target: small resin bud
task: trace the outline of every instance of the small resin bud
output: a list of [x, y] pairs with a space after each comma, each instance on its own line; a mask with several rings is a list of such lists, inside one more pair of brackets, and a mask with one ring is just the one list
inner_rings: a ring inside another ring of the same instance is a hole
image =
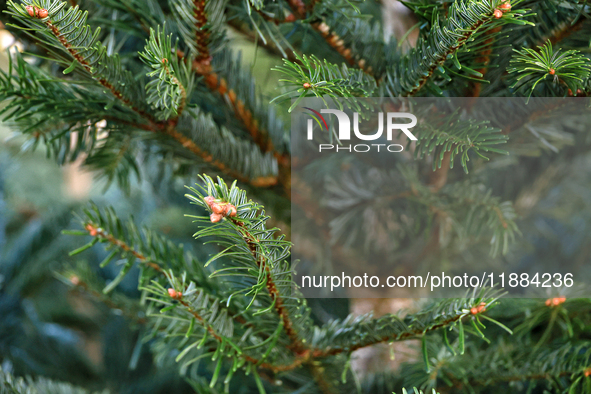
[[505, 2], [499, 6], [499, 9], [503, 11], [504, 12], [510, 11], [511, 9], [512, 8], [510, 3], [509, 2]]
[[37, 15], [39, 18], [43, 19], [47, 17], [48, 15], [48, 10], [46, 9], [39, 9]]
[[177, 292], [175, 289], [171, 288], [169, 288], [168, 291], [169, 296], [174, 299], [178, 299], [182, 298], [182, 294], [181, 292]]
[[221, 214], [213, 213], [210, 215], [210, 219], [212, 223], [216, 223], [220, 221], [223, 217]]
[[76, 275], [72, 275], [70, 278], [70, 281], [73, 285], [78, 286], [80, 284], [80, 280]]
[[89, 233], [90, 235], [94, 237], [98, 235], [98, 230], [91, 225], [92, 224], [87, 224], [85, 227], [85, 228]]
[[224, 208], [223, 206], [217, 203], [212, 203], [210, 206], [213, 212], [213, 213], [218, 214], [223, 214], [225, 209]]
[[26, 10], [31, 17], [36, 17], [34, 7], [32, 6], [26, 6]]
[[303, 85], [304, 89], [309, 89], [313, 86], [308, 82], [305, 82]]
[[556, 73], [555, 69], [551, 68], [550, 68], [548, 72], [549, 72], [550, 75], [555, 75], [555, 71]]
[[214, 203], [215, 199], [213, 196], [208, 196], [204, 198], [204, 200], [208, 206], [210, 206]]
[[236, 217], [237, 215], [237, 210], [235, 206], [233, 205], [229, 205], [227, 211], [227, 215], [229, 215], [231, 217]]
[[494, 12], [494, 16], [496, 19], [500, 19], [503, 15], [503, 11], [499, 10], [501, 9], [496, 9]]

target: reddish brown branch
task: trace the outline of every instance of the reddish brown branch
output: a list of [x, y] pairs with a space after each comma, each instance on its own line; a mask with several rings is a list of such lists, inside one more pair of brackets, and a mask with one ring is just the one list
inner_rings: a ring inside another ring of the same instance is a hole
[[152, 115], [134, 106], [130, 98], [126, 97], [119, 91], [108, 81], [101, 77], [97, 77], [93, 74], [91, 66], [81, 54], [71, 44], [61, 33], [57, 27], [48, 19], [45, 23], [52, 33], [67, 50], [84, 69], [96, 80], [104, 87], [112, 93], [115, 97], [121, 101], [135, 112], [152, 123], [156, 122]]
[[291, 348], [299, 355], [305, 355], [307, 348], [299, 337], [293, 325], [288, 309], [287, 309], [271, 274], [271, 269], [266, 258], [259, 250], [257, 245], [258, 241], [248, 230], [244, 224], [236, 219], [229, 218], [238, 228], [240, 233], [247, 244], [252, 255], [259, 267], [263, 267], [266, 274], [266, 286], [274, 305], [275, 310], [282, 320], [284, 328], [291, 342]]
[[196, 22], [196, 26], [195, 41], [198, 52], [195, 61], [199, 63], [209, 65], [211, 61], [211, 57], [208, 46], [209, 44], [210, 35], [207, 29], [207, 16], [205, 10], [205, 0], [194, 0], [194, 15]]
[[91, 223], [86, 223], [85, 228], [91, 236], [100, 238], [105, 240], [124, 251], [130, 253], [140, 261], [151, 268], [155, 269], [157, 272], [162, 273], [164, 272], [162, 268], [156, 263], [150, 260], [145, 256], [141, 253], [135, 250], [126, 243], [114, 237], [113, 235], [109, 234], [102, 229], [95, 225]]
[[[501, 27], [500, 26], [490, 30], [485, 33], [485, 34], [490, 37], [486, 39], [484, 43], [484, 49], [481, 51], [479, 56], [476, 60], [476, 62], [482, 64], [482, 67], [476, 71], [483, 75], [487, 72], [491, 60], [491, 56], [493, 49], [493, 45], [495, 41], [497, 33], [501, 31]], [[481, 82], [471, 81], [471, 91], [468, 93], [469, 97], [479, 97], [481, 93], [482, 87]]]
[[287, 0], [287, 2], [292, 10], [296, 18], [301, 19], [305, 17], [306, 15], [306, 6], [302, 0]]
[[[268, 152], [273, 152], [281, 168], [289, 168], [290, 162], [289, 155], [281, 154], [275, 150], [273, 144], [266, 131], [260, 127], [258, 122], [242, 100], [237, 98], [235, 91], [229, 87], [226, 80], [213, 71], [209, 62], [200, 62], [196, 60], [193, 63], [193, 70], [198, 74], [203, 76], [205, 84], [210, 90], [217, 93], [223, 97], [233, 110], [236, 116], [243, 124], [263, 153]], [[267, 187], [272, 186], [278, 183], [279, 178], [274, 176], [268, 176], [249, 180], [249, 183], [258, 187]], [[179, 51], [177, 55], [182, 58], [185, 54]], [[243, 182], [244, 179], [237, 178]], [[287, 184], [284, 180], [283, 185]]]
[[[200, 157], [206, 162], [216, 167], [224, 173], [246, 183], [250, 183], [256, 186], [264, 187], [274, 185], [277, 181], [277, 177], [262, 177], [250, 179], [228, 168], [225, 164], [218, 160], [214, 160], [210, 153], [202, 149], [193, 141], [176, 130], [176, 119], [172, 120], [167, 123], [159, 122], [150, 114], [134, 106], [131, 100], [125, 96], [119, 91], [108, 81], [101, 77], [97, 77], [93, 74], [91, 66], [60, 32], [59, 29], [48, 20], [46, 24], [52, 33], [76, 60], [90, 75], [113, 94], [118, 99], [148, 121], [148, 125], [137, 124], [138, 128], [155, 132], [160, 132], [174, 139], [184, 147], [196, 155]], [[182, 85], [179, 83], [183, 90]]]
[[[432, 76], [436, 69], [444, 64], [447, 60], [448, 56], [456, 52], [484, 23], [484, 21], [479, 21], [467, 29], [456, 45], [452, 47], [436, 62], [431, 65], [427, 71], [422, 77], [418, 85], [410, 91], [405, 94], [405, 96], [412, 96], [418, 92], [429, 80]], [[491, 13], [490, 18], [494, 17]]]
[[352, 66], [359, 68], [369, 75], [373, 75], [373, 71], [372, 66], [366, 67], [366, 61], [362, 59], [357, 60], [351, 50], [351, 49], [346, 46], [343, 39], [333, 32], [330, 31], [330, 27], [324, 22], [317, 22], [310, 25], [326, 40], [326, 42], [336, 51]]

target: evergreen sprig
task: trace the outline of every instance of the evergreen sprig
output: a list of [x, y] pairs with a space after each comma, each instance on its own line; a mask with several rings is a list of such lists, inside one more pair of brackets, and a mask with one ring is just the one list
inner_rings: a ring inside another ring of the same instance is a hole
[[[489, 31], [507, 24], [514, 24], [523, 25], [532, 23], [525, 19], [527, 10], [513, 8], [510, 12], [505, 12], [501, 18], [496, 18], [494, 14], [497, 7], [505, 1], [497, 0], [486, 0], [474, 1], [460, 0], [450, 4], [445, 13], [445, 17], [441, 16], [436, 4], [431, 6], [433, 14], [430, 28], [426, 34], [420, 38], [415, 47], [406, 55], [388, 69], [385, 79], [385, 86], [388, 93], [393, 97], [402, 96], [410, 96], [420, 93], [424, 86], [432, 95], [442, 96], [442, 88], [436, 83], [430, 83], [433, 76], [437, 75], [444, 79], [451, 80], [450, 75], [464, 75], [481, 78], [481, 74], [469, 65], [460, 63], [458, 52], [463, 51], [468, 52], [472, 50], [471, 45], [482, 45], [482, 36]], [[514, 1], [512, 6], [518, 5]]]
[[357, 111], [361, 111], [361, 106], [354, 97], [370, 97], [376, 88], [375, 80], [360, 70], [352, 69], [343, 64], [341, 67], [319, 59], [313, 55], [309, 56], [296, 54], [297, 63], [284, 59], [284, 65], [271, 69], [282, 73], [286, 78], [279, 80], [289, 86], [288, 91], [276, 97], [273, 101], [290, 97], [296, 99], [290, 107], [289, 112], [293, 110], [304, 97], [318, 97], [324, 101], [325, 96], [344, 99], [334, 100], [339, 107], [344, 102]]
[[[446, 330], [455, 329], [458, 333], [461, 345], [465, 342], [464, 334], [463, 319], [468, 316], [478, 320], [478, 315], [472, 315], [473, 308], [479, 306], [489, 310], [498, 299], [500, 293], [484, 288], [477, 293], [465, 298], [441, 300], [424, 306], [420, 312], [402, 317], [390, 314], [374, 319], [370, 315], [353, 318], [352, 316], [343, 321], [332, 321], [322, 328], [321, 332], [315, 335], [316, 340], [315, 347], [322, 349], [320, 354], [325, 355], [338, 354], [342, 352], [349, 353], [361, 348], [378, 343], [389, 343], [420, 338], [431, 332], [442, 328]], [[459, 346], [458, 353], [464, 353], [463, 345]]]
[[[219, 178], [217, 182], [203, 175], [201, 185], [188, 189], [193, 193], [187, 195], [191, 202], [207, 210], [210, 216], [192, 216], [202, 227], [194, 236], [219, 245], [223, 248], [203, 264], [174, 244], [147, 229], [139, 230], [133, 221], [123, 223], [112, 209], [101, 210], [94, 206], [84, 211], [82, 222], [84, 230], [66, 232], [73, 235], [92, 236], [91, 242], [73, 251], [72, 256], [81, 253], [98, 243], [104, 244], [110, 252], [101, 265], [106, 266], [117, 259], [122, 267], [119, 274], [105, 287], [105, 292], [115, 291], [116, 286], [137, 263], [141, 269], [139, 287], [147, 304], [148, 323], [155, 341], [154, 347], [162, 354], [176, 349], [181, 372], [192, 374], [200, 359], [211, 358], [214, 363], [209, 387], [218, 387], [223, 380], [226, 392], [235, 373], [240, 370], [253, 375], [260, 392], [264, 392], [260, 372], [286, 373], [308, 367], [319, 385], [329, 384], [318, 374], [318, 362], [326, 362], [326, 369], [342, 368], [347, 373], [340, 354], [347, 355], [357, 349], [379, 343], [424, 338], [427, 333], [443, 328], [457, 327], [460, 344], [464, 343], [463, 319], [475, 320], [496, 302], [498, 294], [485, 289], [468, 297], [437, 302], [403, 318], [393, 315], [386, 315], [377, 319], [367, 316], [329, 322], [326, 326], [316, 327], [311, 322], [309, 309], [295, 287], [287, 260], [291, 244], [277, 234], [277, 228], [267, 229], [265, 223], [268, 219], [260, 205], [247, 198], [246, 193], [234, 184], [229, 186]], [[222, 206], [235, 207], [220, 218], [215, 216]], [[81, 276], [69, 281], [80, 286]]]
[[530, 98], [534, 92], [539, 83], [551, 79], [550, 89], [553, 85], [565, 85], [571, 93], [571, 95], [576, 94], [578, 90], [584, 90], [591, 71], [591, 64], [586, 56], [575, 50], [562, 51], [553, 49], [552, 43], [548, 41], [544, 45], [540, 46], [535, 50], [530, 48], [525, 48], [521, 50], [514, 50], [515, 53], [510, 62], [511, 67], [508, 68], [509, 73], [515, 74], [515, 82], [510, 86], [516, 90], [525, 90]]
[[139, 53], [142, 60], [153, 70], [146, 75], [150, 77], [156, 77], [146, 84], [147, 102], [160, 112], [157, 116], [159, 120], [166, 120], [172, 117], [177, 117], [181, 115], [186, 104], [187, 98], [191, 96], [194, 82], [194, 75], [191, 71], [191, 67], [186, 60], [180, 60], [176, 54], [177, 49], [172, 47], [172, 35], [166, 35], [163, 29], [161, 33], [158, 27], [158, 31], [151, 30], [149, 39], [146, 44], [145, 51]]
[[[37, 33], [37, 39], [41, 40], [55, 57], [66, 67], [65, 73], [69, 73], [79, 67], [112, 94], [117, 99], [132, 109], [146, 119], [153, 119], [146, 110], [143, 85], [132, 76], [129, 71], [124, 70], [117, 55], [108, 56], [106, 47], [98, 41], [100, 29], [92, 30], [87, 23], [88, 13], [82, 11], [77, 7], [67, 7], [67, 3], [59, 0], [42, 0], [38, 2], [31, 0], [24, 0], [21, 4], [8, 0], [9, 13], [21, 23]], [[48, 15], [44, 18], [32, 17], [27, 10], [26, 6], [37, 7], [47, 10]]]
[[[280, 317], [286, 333], [293, 347], [301, 350], [306, 347], [298, 334], [310, 327], [309, 311], [304, 300], [294, 292], [290, 269], [287, 260], [290, 254], [290, 243], [285, 240], [283, 235], [275, 238], [276, 228], [266, 229], [265, 222], [269, 219], [259, 205], [252, 201], [247, 200], [245, 192], [237, 188], [235, 184], [229, 187], [219, 178], [217, 183], [208, 177], [203, 177], [204, 186], [189, 189], [194, 195], [187, 195], [191, 202], [211, 210], [209, 204], [205, 201], [205, 197], [210, 197], [235, 206], [237, 211], [236, 218], [226, 217], [216, 226], [207, 226], [193, 235], [197, 238], [217, 236], [222, 238], [217, 241], [225, 249], [213, 258], [216, 259], [225, 256], [230, 256], [233, 264], [213, 274], [220, 276], [232, 276], [239, 272], [250, 277], [250, 283], [230, 297], [240, 294], [246, 295], [250, 300], [249, 305], [258, 304], [265, 311], [275, 310]], [[210, 223], [210, 217], [194, 216], [198, 223]]]
[[226, 44], [225, 17], [225, 12], [228, 0], [210, 1], [178, 0], [170, 0], [167, 4], [171, 11], [172, 17], [179, 35], [182, 39], [182, 43], [189, 49], [189, 57], [197, 59], [199, 61], [208, 61], [211, 54], [215, 53], [219, 50]]
[[[132, 177], [150, 166], [187, 177], [210, 170], [249, 185], [249, 196], [263, 202], [276, 218], [286, 216], [283, 197], [266, 188], [280, 184], [290, 193], [290, 139], [285, 124], [256, 87], [252, 74], [228, 46], [227, 23], [262, 46], [290, 58], [278, 68], [289, 91], [279, 98], [345, 97], [344, 104], [357, 111], [363, 104], [357, 97], [431, 95], [453, 97], [458, 95], [508, 97], [525, 90], [531, 96], [585, 95], [589, 92], [588, 3], [575, 0], [470, 0], [405, 2], [419, 19], [417, 47], [405, 53], [402, 43], [383, 37], [383, 23], [367, 13], [376, 4], [345, 0], [249, 0], [245, 1], [141, 0], [87, 0], [67, 2], [55, 0], [0, 1], [0, 8], [7, 6], [14, 23], [7, 26], [26, 48], [27, 56], [12, 55], [9, 71], [0, 73], [0, 93], [4, 117], [28, 137], [25, 148], [44, 144], [61, 165], [85, 157], [85, 165], [129, 189]], [[82, 216], [82, 234], [92, 241], [72, 252], [74, 256], [100, 244], [108, 250], [103, 264], [119, 273], [100, 280], [90, 262], [80, 261], [58, 278], [120, 312], [142, 331], [133, 358], [137, 361], [144, 342], [161, 368], [171, 359], [198, 393], [235, 392], [231, 384], [262, 392], [278, 384], [277, 392], [352, 392], [366, 386], [372, 394], [438, 388], [445, 392], [514, 391], [590, 392], [589, 301], [565, 289], [547, 300], [499, 300], [488, 290], [463, 298], [434, 301], [409, 314], [339, 318], [325, 322], [333, 307], [314, 316], [293, 283], [289, 242], [270, 223], [262, 205], [249, 199], [239, 186], [203, 176], [188, 198], [199, 207], [196, 237], [209, 245], [198, 247], [212, 256], [206, 263], [181, 246], [108, 210], [91, 207]], [[377, 172], [370, 157], [355, 165], [332, 158], [313, 167], [293, 161], [318, 179], [330, 177], [328, 199], [323, 202], [294, 179], [294, 196], [313, 216], [293, 219], [317, 221], [327, 235], [372, 247], [392, 261], [418, 255], [415, 246], [429, 245], [419, 257], [432, 258], [432, 248], [446, 255], [480, 256], [479, 244], [467, 251], [464, 239], [490, 239], [492, 255], [505, 252], [518, 232], [516, 211], [505, 196], [522, 190], [503, 189], [498, 196], [480, 182], [496, 182], [491, 173], [508, 162], [478, 167], [478, 182], [442, 168], [448, 157], [452, 166], [457, 158], [467, 173], [469, 159], [489, 153], [506, 153], [497, 146], [524, 129], [535, 141], [511, 138], [510, 154], [541, 154], [537, 146], [549, 146], [557, 155], [531, 160], [533, 166], [549, 161], [562, 169], [568, 157], [580, 157], [587, 152], [586, 140], [572, 131], [585, 125], [575, 115], [586, 110], [584, 100], [543, 103], [535, 112], [523, 110], [528, 104], [507, 101], [506, 106], [483, 108], [473, 101], [469, 112], [491, 123], [466, 121], [458, 114], [421, 123], [414, 155], [432, 160], [435, 173], [409, 163], [410, 155], [400, 155], [394, 170]], [[7, 342], [23, 325], [13, 311], [29, 302], [19, 298], [25, 284], [42, 275], [39, 265], [59, 260], [40, 246], [53, 242], [67, 215], [60, 211], [59, 220], [42, 217], [19, 233], [0, 276], [0, 332], [0, 345], [2, 364], [12, 367], [22, 344]], [[406, 340], [419, 340], [421, 360], [402, 365], [398, 372], [385, 371], [378, 390], [369, 378], [350, 371], [351, 352], [367, 346]], [[83, 392], [75, 388], [30, 379], [18, 380], [0, 372], [0, 388], [20, 392]], [[139, 268], [140, 303], [122, 294], [118, 284]], [[370, 238], [384, 230], [375, 224], [384, 210], [397, 216], [397, 229], [384, 231], [387, 246]], [[211, 202], [236, 206], [236, 215], [216, 216]], [[559, 111], [569, 119], [558, 132], [546, 115]], [[26, 260], [36, 260], [16, 275], [10, 271]], [[326, 209], [338, 213], [335, 221], [325, 222]], [[515, 118], [502, 132], [491, 126]], [[52, 324], [36, 319], [36, 333]], [[514, 329], [518, 337], [508, 341], [506, 334]], [[41, 360], [19, 360], [37, 367]], [[428, 244], [416, 234], [431, 234]], [[0, 227], [1, 236], [14, 229]], [[418, 241], [407, 247], [410, 236]]]
[[450, 152], [450, 168], [453, 168], [455, 156], [460, 156], [460, 163], [465, 172], [468, 173], [468, 163], [471, 151], [485, 160], [489, 160], [479, 151], [508, 154], [508, 152], [492, 146], [508, 142], [508, 137], [502, 134], [501, 130], [491, 127], [487, 121], [460, 120], [460, 114], [457, 112], [440, 120], [434, 119], [420, 123], [416, 129], [418, 141], [416, 145], [415, 156], [420, 159], [434, 154], [433, 171], [441, 167], [446, 152]]

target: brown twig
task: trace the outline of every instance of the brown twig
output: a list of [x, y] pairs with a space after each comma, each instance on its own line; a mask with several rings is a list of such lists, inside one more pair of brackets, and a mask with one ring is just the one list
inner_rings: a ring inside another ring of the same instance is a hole
[[206, 28], [207, 22], [207, 16], [205, 12], [205, 0], [194, 0], [194, 15], [196, 22], [196, 26], [195, 41], [198, 52], [197, 56], [195, 59], [196, 62], [209, 65], [211, 61], [211, 56], [208, 48], [210, 36]]
[[[365, 59], [361, 59], [357, 60], [352, 52], [352, 50], [346, 46], [343, 39], [333, 32], [330, 31], [330, 27], [324, 22], [317, 22], [310, 25], [325, 39], [328, 44], [346, 60], [351, 66], [358, 67], [367, 74], [373, 76], [373, 70], [371, 66], [367, 67]], [[377, 79], [375, 83], [380, 83]]]
[[101, 77], [97, 77], [93, 72], [90, 64], [86, 60], [70, 42], [64, 37], [56, 26], [52, 24], [48, 18], [45, 23], [51, 32], [82, 67], [97, 81], [114, 95], [118, 99], [135, 112], [139, 114], [142, 118], [146, 119], [151, 123], [156, 123], [156, 119], [150, 114], [136, 107], [133, 103], [130, 98], [126, 97], [119, 91], [107, 80]]
[[284, 329], [291, 342], [291, 348], [299, 355], [305, 354], [307, 347], [300, 339], [294, 327], [288, 310], [285, 306], [282, 298], [271, 274], [271, 269], [267, 261], [266, 256], [259, 251], [258, 245], [258, 240], [249, 231], [246, 227], [243, 222], [230, 218], [231, 222], [237, 227], [239, 232], [248, 246], [249, 249], [258, 266], [264, 268], [266, 275], [266, 286], [274, 305], [275, 310], [283, 322]]
[[[300, 366], [302, 362], [302, 359], [296, 359], [292, 364], [276, 365], [265, 362], [243, 353], [238, 357], [243, 357], [248, 362], [253, 365], [263, 369], [269, 370], [275, 373], [292, 370]], [[186, 310], [189, 313], [205, 328], [210, 335], [220, 343], [224, 343], [224, 338], [218, 334], [208, 322], [184, 300], [180, 296], [177, 300]]]
[[[479, 57], [476, 60], [476, 62], [482, 64], [482, 67], [476, 71], [483, 75], [487, 72], [491, 60], [491, 56], [493, 49], [493, 45], [496, 39], [496, 34], [502, 30], [500, 26], [490, 30], [485, 33], [485, 34], [490, 37], [486, 39], [484, 43], [484, 47], [480, 53]], [[482, 88], [481, 82], [471, 81], [470, 85], [472, 89], [468, 94], [469, 97], [473, 97], [475, 98], [480, 96]], [[474, 101], [473, 99], [469, 105], [470, 108], [473, 105]]]
[[[472, 35], [484, 24], [483, 20], [478, 21], [468, 29], [463, 29], [465, 31], [460, 39], [459, 39], [457, 44], [452, 47], [442, 56], [435, 62], [431, 65], [425, 74], [424, 74], [416, 87], [406, 93], [405, 96], [412, 96], [418, 92], [427, 82], [431, 77], [437, 68], [442, 65], [447, 61], [448, 56], [452, 54], [469, 40]], [[490, 15], [491, 19], [493, 17], [492, 12]]]
[[230, 169], [222, 162], [213, 158], [211, 154], [198, 146], [195, 142], [176, 130], [176, 120], [170, 120], [167, 122], [159, 122], [149, 113], [134, 106], [132, 100], [126, 97], [107, 80], [94, 74], [90, 65], [80, 53], [61, 33], [58, 28], [48, 19], [45, 23], [52, 33], [84, 69], [97, 81], [123, 103], [147, 121], [147, 124], [133, 124], [138, 128], [164, 134], [174, 139], [185, 148], [201, 158], [206, 162], [218, 168], [220, 171], [245, 183], [249, 183], [255, 186], [262, 187], [266, 187], [271, 186], [277, 183], [277, 178], [272, 176], [250, 179]]

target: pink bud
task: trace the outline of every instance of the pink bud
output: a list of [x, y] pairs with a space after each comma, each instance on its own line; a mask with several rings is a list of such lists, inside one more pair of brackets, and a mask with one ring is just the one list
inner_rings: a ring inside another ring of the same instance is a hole
[[216, 223], [220, 221], [223, 217], [221, 214], [213, 213], [210, 215], [210, 219], [212, 223]]

